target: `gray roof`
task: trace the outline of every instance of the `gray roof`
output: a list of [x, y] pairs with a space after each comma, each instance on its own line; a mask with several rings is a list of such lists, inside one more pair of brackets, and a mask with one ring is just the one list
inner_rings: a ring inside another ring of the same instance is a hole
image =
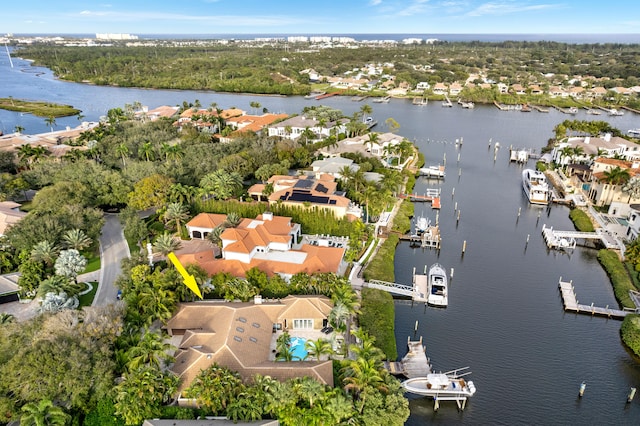
[[18, 284], [17, 285], [20, 274], [18, 273], [8, 273], [10, 274], [0, 275], [0, 295], [12, 294], [19, 292], [20, 288]]

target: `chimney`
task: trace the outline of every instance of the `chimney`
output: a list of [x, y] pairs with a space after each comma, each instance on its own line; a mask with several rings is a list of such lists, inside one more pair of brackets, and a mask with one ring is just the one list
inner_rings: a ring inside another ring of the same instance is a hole
[[271, 212], [265, 211], [262, 215], [263, 220], [265, 221], [269, 221], [273, 220], [273, 213]]
[[611, 140], [611, 135], [612, 137], [611, 133], [606, 133], [603, 138], [606, 142], [610, 142]]
[[587, 144], [591, 143], [590, 142], [590, 136], [586, 136], [584, 139], [584, 143]]
[[262, 303], [262, 296], [260, 295], [255, 295], [254, 298], [254, 304], [257, 305], [261, 305]]

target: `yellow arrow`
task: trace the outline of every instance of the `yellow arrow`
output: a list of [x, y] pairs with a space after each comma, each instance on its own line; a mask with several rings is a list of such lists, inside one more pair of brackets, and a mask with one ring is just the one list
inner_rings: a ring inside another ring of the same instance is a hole
[[184, 284], [201, 299], [204, 299], [198, 287], [194, 276], [188, 273], [172, 251], [171, 253], [168, 254], [168, 257], [174, 265], [179, 273], [181, 274], [184, 280]]

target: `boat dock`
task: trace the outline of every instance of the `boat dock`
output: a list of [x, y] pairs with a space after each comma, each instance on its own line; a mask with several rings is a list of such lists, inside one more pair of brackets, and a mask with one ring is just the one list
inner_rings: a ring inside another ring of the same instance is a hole
[[430, 361], [426, 354], [425, 346], [423, 344], [422, 335], [418, 341], [411, 341], [409, 336], [407, 340], [408, 348], [408, 352], [402, 359], [400, 363], [402, 370], [402, 374], [408, 378], [422, 377], [428, 375], [432, 372]]
[[427, 298], [428, 276], [427, 277], [426, 265], [424, 274], [416, 274], [415, 267], [413, 270], [413, 281], [411, 286], [395, 283], [376, 280], [372, 280], [363, 282], [363, 287], [372, 288], [403, 296], [410, 297], [417, 302], [425, 302], [426, 305]]
[[428, 99], [423, 97], [414, 97], [412, 103], [414, 105], [420, 106], [424, 106], [428, 105]]
[[546, 227], [546, 224], [543, 224], [542, 233], [545, 242], [549, 248], [570, 248], [572, 249], [576, 247], [577, 243], [576, 239], [589, 239], [601, 241], [605, 248], [616, 250], [620, 248], [615, 238], [609, 233], [600, 228], [593, 232], [565, 231], [557, 231], [552, 228], [554, 227]]
[[578, 111], [577, 107], [563, 108], [556, 106], [552, 106], [556, 109], [561, 112], [565, 114], [575, 115]]
[[398, 198], [403, 199], [408, 199], [413, 202], [430, 202], [432, 209], [441, 209], [440, 194], [440, 189], [434, 188], [429, 188], [424, 195], [412, 194], [398, 194]]
[[544, 113], [548, 113], [549, 111], [549, 109], [544, 108], [540, 106], [534, 105], [530, 105], [531, 108], [536, 110], [536, 111]]
[[331, 92], [329, 93], [321, 94], [314, 99], [319, 100], [326, 98], [338, 95], [341, 93], [339, 92]]
[[628, 310], [610, 309], [607, 304], [605, 308], [593, 306], [595, 304], [587, 305], [579, 304], [571, 281], [567, 282], [563, 282], [561, 277], [559, 280], [559, 286], [564, 306], [564, 310], [577, 313], [604, 316], [615, 319], [624, 319], [625, 316], [636, 312], [638, 310]]
[[442, 106], [445, 107], [452, 107], [453, 105], [451, 101], [448, 97], [449, 96], [445, 95], [445, 101], [442, 102]]
[[431, 248], [440, 249], [441, 241], [441, 237], [440, 232], [438, 226], [430, 226], [428, 229], [420, 234], [411, 234], [401, 235], [399, 238], [400, 240], [409, 241], [413, 244], [417, 244], [422, 248]]

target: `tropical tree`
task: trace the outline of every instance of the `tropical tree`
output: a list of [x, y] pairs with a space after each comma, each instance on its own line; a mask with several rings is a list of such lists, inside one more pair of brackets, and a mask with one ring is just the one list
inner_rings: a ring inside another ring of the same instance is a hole
[[54, 268], [57, 275], [71, 278], [75, 281], [78, 274], [86, 269], [87, 259], [83, 256], [75, 249], [69, 249], [67, 250], [62, 250], [55, 262]]
[[636, 200], [640, 198], [640, 177], [636, 176], [633, 176], [626, 182], [622, 188], [622, 191], [628, 194], [629, 196], [627, 203], [630, 203], [632, 199]]
[[75, 228], [65, 232], [63, 236], [63, 243], [66, 248], [73, 249], [80, 251], [91, 246], [93, 240], [87, 236], [83, 230]]
[[626, 183], [631, 177], [630, 173], [628, 169], [623, 169], [617, 166], [604, 172], [604, 176], [603, 181], [612, 185], [622, 185]]
[[366, 104], [365, 104], [360, 108], [360, 112], [362, 115], [362, 119], [364, 123], [366, 121], [366, 117], [370, 115], [372, 113], [373, 109], [370, 105]]
[[362, 413], [366, 396], [365, 390], [369, 387], [383, 391], [387, 388], [382, 371], [378, 367], [378, 362], [372, 359], [359, 358], [351, 362], [343, 369], [344, 377], [343, 381], [345, 391], [352, 394], [356, 399], [360, 399], [361, 403], [359, 412]]
[[192, 398], [196, 400], [199, 406], [214, 414], [224, 413], [227, 407], [239, 394], [246, 389], [239, 374], [227, 368], [215, 363], [202, 372], [194, 379], [188, 388], [183, 391], [183, 396], [187, 398]]
[[230, 212], [227, 216], [224, 222], [225, 226], [227, 227], [234, 228], [238, 226], [241, 222], [242, 218], [238, 213], [234, 212]]
[[181, 223], [189, 218], [189, 212], [187, 207], [177, 201], [172, 203], [168, 204], [167, 208], [163, 216], [166, 224], [175, 223], [176, 233], [179, 236], [181, 229]]
[[14, 128], [15, 133], [21, 133], [26, 129], [22, 126], [18, 125], [17, 124]]
[[207, 236], [206, 238], [212, 243], [217, 246], [220, 247], [222, 243], [221, 235], [223, 231], [227, 228], [223, 225], [216, 226]]
[[31, 251], [31, 258], [32, 260], [44, 262], [48, 267], [52, 266], [59, 252], [59, 248], [54, 244], [47, 240], [39, 242], [35, 245]]
[[47, 399], [43, 399], [37, 403], [32, 402], [24, 405], [21, 410], [23, 414], [20, 417], [20, 426], [64, 426], [69, 422], [70, 416], [65, 413], [63, 409], [53, 404], [53, 402]]
[[236, 172], [228, 172], [222, 169], [219, 169], [204, 176], [200, 182], [200, 186], [210, 194], [214, 194], [216, 198], [225, 200], [229, 198], [240, 190], [242, 189], [242, 177]]
[[174, 236], [170, 234], [165, 232], [164, 234], [159, 235], [153, 245], [154, 250], [164, 256], [166, 256], [171, 252], [178, 250], [181, 246], [180, 241], [174, 238]]
[[319, 338], [315, 340], [307, 340], [305, 343], [305, 348], [307, 351], [307, 355], [305, 359], [314, 358], [319, 361], [323, 355], [329, 356], [334, 354], [331, 343], [327, 339]]
[[122, 160], [123, 166], [123, 168], [126, 167], [126, 159], [128, 156], [130, 152], [129, 147], [123, 142], [118, 145], [115, 150], [116, 154], [120, 156]]
[[171, 400], [176, 391], [179, 380], [177, 376], [170, 372], [165, 373], [148, 365], [125, 373], [122, 380], [115, 388], [115, 404], [116, 414], [122, 417], [127, 425], [139, 425], [146, 419], [157, 417], [161, 406]]
[[153, 160], [155, 156], [155, 152], [153, 144], [151, 142], [147, 141], [148, 142], [145, 142], [140, 146], [138, 151], [138, 155], [143, 158], [148, 162]]
[[51, 132], [53, 132], [53, 129], [56, 124], [56, 120], [54, 116], [50, 116], [46, 118], [45, 119], [45, 124], [50, 127]]
[[136, 345], [129, 348], [126, 353], [127, 364], [126, 365], [129, 371], [135, 370], [145, 365], [149, 365], [154, 366], [158, 369], [162, 369], [167, 362], [173, 361], [173, 357], [168, 353], [176, 348], [169, 343], [165, 342], [164, 337], [159, 333], [144, 329], [142, 339]]

